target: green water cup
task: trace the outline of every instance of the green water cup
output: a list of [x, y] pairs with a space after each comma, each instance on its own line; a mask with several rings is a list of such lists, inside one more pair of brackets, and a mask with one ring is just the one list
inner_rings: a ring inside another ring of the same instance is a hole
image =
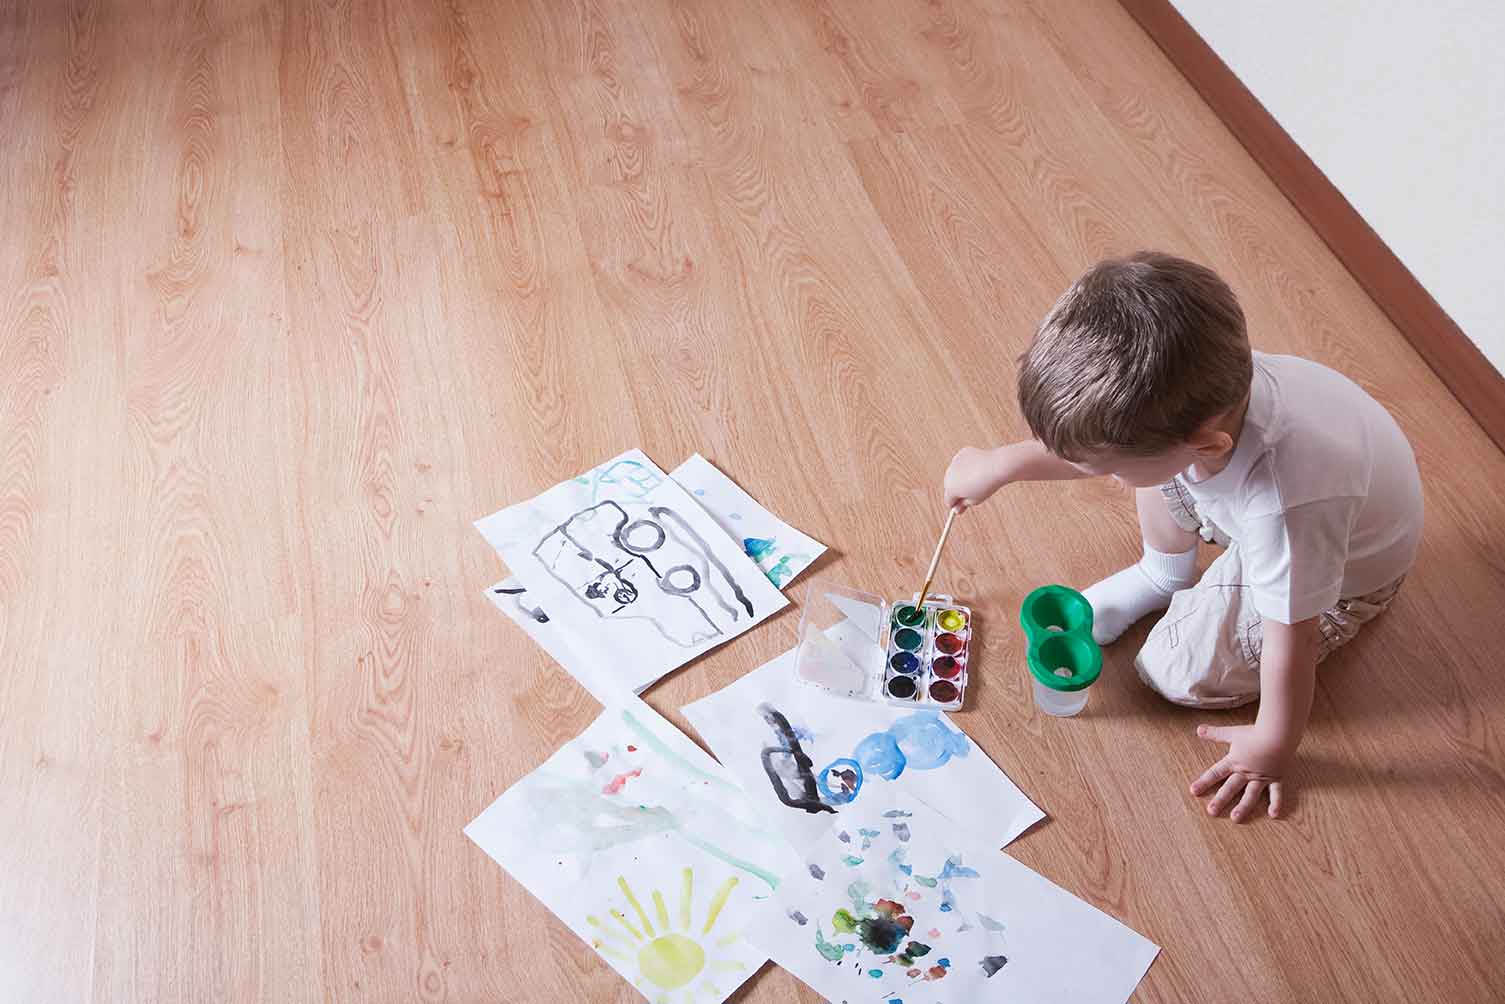
[[1091, 636], [1093, 617], [1091, 606], [1079, 592], [1060, 585], [1047, 585], [1036, 589], [1025, 598], [1020, 611], [1020, 622], [1027, 638], [1027, 664], [1031, 674], [1036, 705], [1044, 713], [1059, 717], [1068, 717], [1078, 714], [1086, 705], [1090, 688], [1100, 675], [1102, 663], [1101, 650]]

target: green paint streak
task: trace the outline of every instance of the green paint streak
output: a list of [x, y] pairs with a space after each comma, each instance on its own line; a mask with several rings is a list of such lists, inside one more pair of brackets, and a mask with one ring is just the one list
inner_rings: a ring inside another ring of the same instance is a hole
[[743, 797], [743, 792], [741, 788], [716, 775], [702, 769], [674, 751], [630, 711], [624, 710], [622, 714], [624, 723], [637, 735], [640, 743], [673, 762], [696, 777]]
[[857, 927], [857, 918], [844, 908], [836, 910], [832, 917], [833, 930], [843, 933], [853, 933]]
[[847, 855], [842, 858], [843, 863], [849, 867], [855, 867], [863, 863], [864, 859], [862, 858], [851, 855]]
[[938, 884], [936, 878], [918, 875], [913, 875], [912, 878], [921, 885], [930, 888], [935, 888]]
[[847, 894], [852, 904], [852, 911], [858, 916], [868, 916], [871, 912], [871, 906], [867, 898], [871, 888], [866, 881], [858, 880], [851, 883], [847, 889]]
[[705, 840], [681, 829], [678, 834], [689, 843], [705, 851], [725, 863], [742, 870], [765, 882], [773, 891], [778, 888], [780, 879], [772, 873], [744, 859], [734, 856]]
[[838, 944], [826, 941], [818, 924], [816, 930], [815, 946], [820, 955], [829, 961], [838, 962], [842, 960], [847, 951], [851, 950], [855, 946]]

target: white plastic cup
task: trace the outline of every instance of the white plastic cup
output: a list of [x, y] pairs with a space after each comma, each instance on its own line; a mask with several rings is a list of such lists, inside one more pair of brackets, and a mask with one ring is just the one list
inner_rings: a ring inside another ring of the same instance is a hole
[[1041, 712], [1058, 717], [1069, 717], [1077, 715], [1086, 706], [1090, 692], [1090, 687], [1075, 691], [1059, 691], [1046, 686], [1031, 675], [1036, 706]]

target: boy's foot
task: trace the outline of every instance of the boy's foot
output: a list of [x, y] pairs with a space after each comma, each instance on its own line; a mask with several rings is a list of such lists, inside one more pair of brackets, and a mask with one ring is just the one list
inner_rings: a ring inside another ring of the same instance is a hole
[[1110, 644], [1142, 617], [1167, 608], [1174, 593], [1196, 583], [1196, 546], [1180, 554], [1164, 554], [1147, 546], [1140, 561], [1087, 588], [1083, 594], [1093, 609], [1093, 638], [1099, 644]]

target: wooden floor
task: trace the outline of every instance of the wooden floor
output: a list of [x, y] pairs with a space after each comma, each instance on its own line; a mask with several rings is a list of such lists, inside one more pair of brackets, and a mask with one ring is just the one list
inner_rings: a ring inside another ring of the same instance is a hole
[[[1059, 722], [1033, 713], [1012, 612], [1037, 583], [1086, 583], [1138, 553], [1130, 500], [1101, 483], [1018, 487], [958, 523], [943, 581], [992, 624], [963, 726], [1051, 817], [1010, 849], [1019, 859], [1165, 946], [1136, 999], [1166, 1001], [1494, 1001], [1505, 997], [1505, 677], [1499, 657], [1505, 594], [1505, 460], [1113, 0], [532, 0], [205, 0], [191, 2], [0, 0], [0, 745], [0, 996], [13, 1001], [634, 1001], [637, 995], [460, 833], [465, 822], [595, 716], [596, 707], [481, 595], [501, 567], [469, 522], [635, 444], [666, 466], [703, 451], [777, 512], [834, 546], [821, 572], [890, 595], [915, 586], [939, 519], [939, 479], [954, 448], [1022, 435], [1012, 396], [1015, 357], [1063, 284], [1096, 257], [1146, 246], [1198, 257], [1226, 274], [1243, 299], [1258, 347], [1310, 355], [1350, 373], [1393, 409], [1414, 442], [1427, 484], [1428, 528], [1418, 567], [1391, 614], [1323, 670], [1289, 822], [1207, 820], [1184, 787], [1218, 752], [1192, 735], [1199, 717], [1154, 700], [1130, 668], [1137, 633], [1112, 651], [1087, 716]], [[657, 685], [647, 699], [670, 715], [793, 644], [793, 610]], [[737, 1000], [817, 1002], [817, 996], [770, 966]]]

